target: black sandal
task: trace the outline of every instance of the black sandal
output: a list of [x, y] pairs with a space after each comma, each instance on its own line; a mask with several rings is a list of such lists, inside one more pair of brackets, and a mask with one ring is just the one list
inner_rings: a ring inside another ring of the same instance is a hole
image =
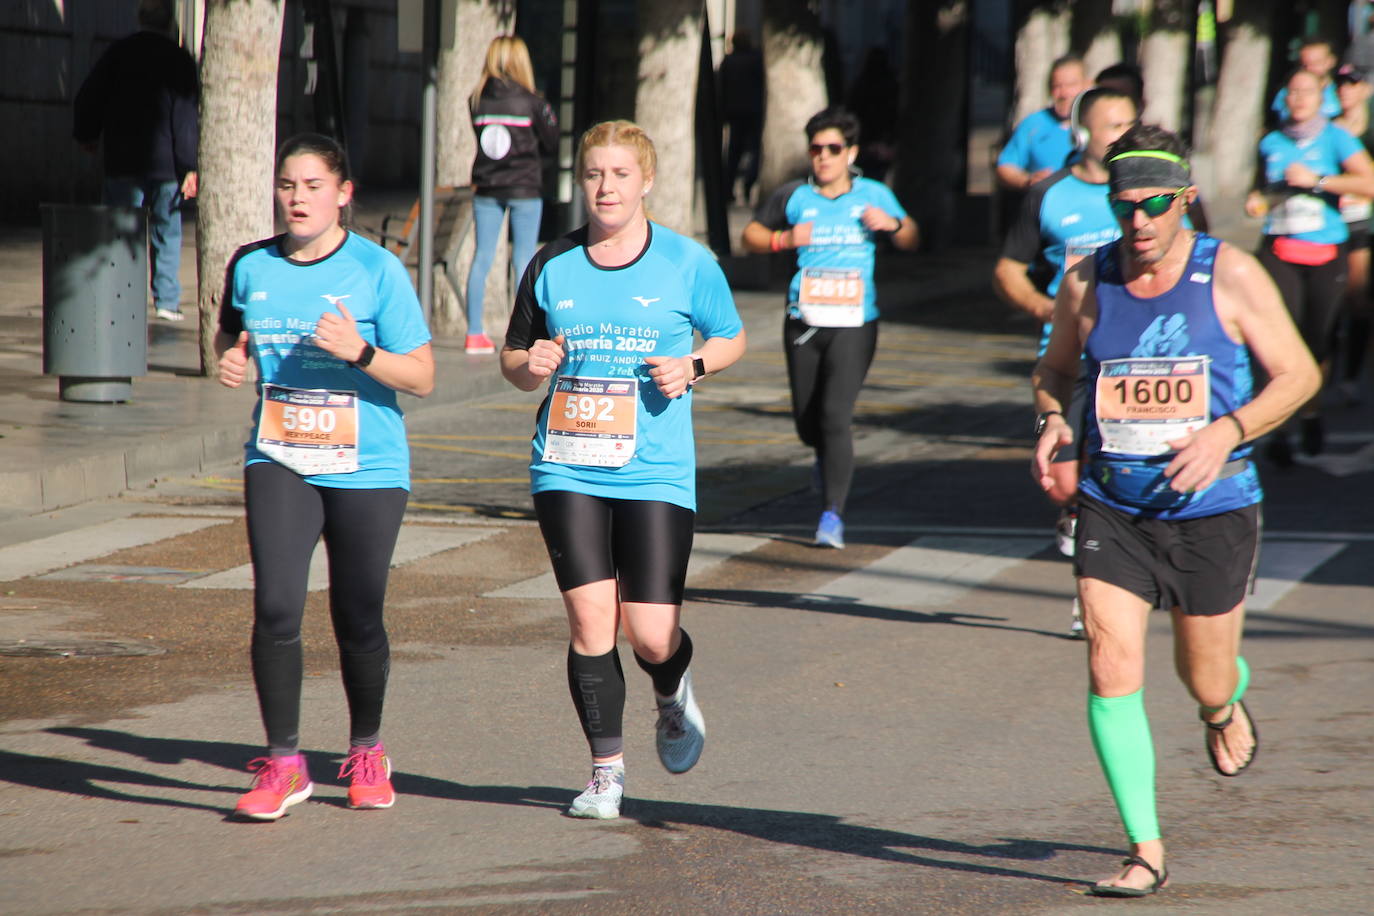
[[1213, 768], [1221, 775], [1227, 777], [1233, 777], [1237, 776], [1251, 765], [1257, 755], [1260, 744], [1260, 737], [1254, 720], [1243, 701], [1236, 701], [1232, 706], [1230, 714], [1223, 720], [1215, 723], [1207, 720], [1201, 712], [1200, 717], [1209, 730], [1219, 732], [1223, 731], [1232, 724], [1237, 706], [1243, 712], [1251, 730], [1253, 745], [1250, 757], [1234, 772], [1226, 772], [1220, 768], [1216, 754], [1210, 740], [1205, 743]]
[[1136, 854], [1121, 861], [1123, 866], [1140, 866], [1153, 875], [1155, 880], [1150, 886], [1143, 888], [1113, 885], [1095, 884], [1089, 887], [1087, 894], [1091, 896], [1123, 898], [1147, 897], [1168, 884], [1168, 873], [1166, 868], [1157, 871], [1149, 862]]

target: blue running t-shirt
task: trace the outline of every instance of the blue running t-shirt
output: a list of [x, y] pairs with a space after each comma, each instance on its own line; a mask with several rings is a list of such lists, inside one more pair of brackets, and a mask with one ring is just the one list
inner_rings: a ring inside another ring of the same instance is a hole
[[1045, 169], [1057, 170], [1064, 166], [1074, 146], [1067, 119], [1061, 120], [1054, 112], [1051, 106], [1028, 115], [1017, 125], [998, 157], [997, 165], [1012, 165], [1032, 174]]
[[347, 473], [310, 474], [303, 477], [310, 484], [343, 488], [410, 488], [409, 454], [404, 421], [394, 390], [314, 345], [311, 335], [320, 316], [341, 304], [353, 315], [362, 339], [387, 352], [407, 354], [428, 342], [431, 336], [410, 280], [399, 259], [375, 243], [351, 232], [337, 249], [320, 260], [301, 264], [284, 256], [277, 237], [243, 248], [230, 268], [230, 283], [221, 309], [220, 330], [236, 337], [244, 329], [250, 333], [249, 351], [257, 366], [259, 399], [253, 414], [255, 435], [246, 443], [245, 464], [274, 460], [257, 449], [256, 434], [263, 407], [262, 384], [357, 393], [357, 470]]
[[800, 317], [795, 309], [801, 290], [803, 272], [810, 270], [858, 271], [863, 286], [862, 307], [864, 324], [879, 317], [874, 287], [875, 233], [864, 226], [860, 218], [867, 206], [872, 205], [899, 220], [906, 219], [907, 213], [887, 186], [877, 181], [855, 176], [849, 191], [833, 199], [822, 195], [810, 181], [799, 180], [783, 185], [758, 208], [754, 219], [771, 230], [784, 230], [805, 223], [811, 223], [810, 242], [796, 249], [798, 269], [789, 286], [788, 300], [793, 317]]
[[1265, 235], [1286, 236], [1303, 241], [1325, 244], [1338, 244], [1347, 240], [1349, 233], [1339, 211], [1339, 195], [1323, 191], [1295, 189], [1286, 184], [1284, 173], [1290, 164], [1298, 161], [1320, 176], [1341, 174], [1344, 160], [1364, 150], [1362, 144], [1339, 126], [1328, 125], [1317, 137], [1306, 140], [1295, 140], [1278, 131], [1272, 131], [1260, 140], [1259, 149], [1263, 164], [1266, 190], [1280, 197], [1266, 215], [1264, 229]]
[[[734, 338], [743, 330], [728, 283], [713, 256], [698, 243], [652, 222], [645, 249], [631, 263], [612, 269], [595, 264], [586, 250], [588, 234], [586, 226], [541, 248], [527, 268], [518, 291], [505, 342], [511, 349], [527, 349], [537, 340], [564, 336], [565, 357], [538, 412], [530, 467], [533, 493], [558, 490], [609, 498], [661, 501], [695, 510], [695, 450], [691, 416], [692, 390], [677, 399], [664, 398], [648, 373], [647, 356], [686, 356], [692, 352], [694, 331], [704, 338]], [[632, 455], [615, 467], [548, 458], [551, 413], [553, 422], [570, 432], [555, 432], [555, 440], [575, 439], [579, 425], [589, 427], [588, 444], [608, 461], [600, 446], [618, 435], [627, 446], [633, 435]], [[628, 397], [635, 403], [632, 429], [614, 407]], [[594, 431], [613, 412], [621, 424], [605, 435]], [[576, 384], [573, 379], [609, 380]]]

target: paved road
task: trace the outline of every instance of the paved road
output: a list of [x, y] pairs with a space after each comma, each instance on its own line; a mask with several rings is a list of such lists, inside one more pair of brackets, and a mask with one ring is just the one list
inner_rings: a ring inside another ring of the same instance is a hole
[[[1083, 647], [1062, 637], [1073, 583], [1050, 538], [1051, 514], [1026, 481], [1028, 334], [985, 300], [950, 299], [886, 324], [858, 423], [862, 465], [845, 552], [813, 549], [809, 461], [792, 439], [778, 342], [760, 333], [745, 363], [701, 389], [698, 407], [702, 508], [685, 618], [699, 648], [695, 674], [710, 733], [705, 757], [692, 773], [672, 778], [653, 759], [651, 697], [638, 671], [630, 672], [628, 801], [621, 821], [590, 824], [558, 816], [585, 777], [584, 748], [566, 696], [562, 662], [566, 631], [530, 510], [523, 471], [534, 400], [515, 391], [429, 414], [411, 429], [417, 482], [392, 581], [389, 622], [397, 654], [386, 725], [402, 798], [391, 812], [348, 812], [335, 776], [346, 722], [320, 588], [310, 598], [304, 732], [318, 794], [276, 825], [226, 822], [261, 739], [246, 663], [248, 564], [235, 471], [165, 483], [132, 498], [26, 519], [0, 533], [0, 643], [24, 640], [148, 655], [0, 659], [0, 874], [7, 913], [1064, 913], [1104, 904], [1081, 895], [1086, 882], [1112, 871], [1122, 841], [1083, 726]], [[1265, 741], [1257, 765], [1240, 780], [1223, 780], [1207, 766], [1201, 726], [1170, 668], [1166, 618], [1152, 622], [1148, 687], [1174, 885], [1142, 906], [1200, 913], [1350, 913], [1364, 910], [1374, 885], [1371, 691], [1374, 475], [1358, 469], [1372, 423], [1367, 408], [1333, 411], [1335, 459], [1265, 478], [1271, 492], [1265, 557], [1245, 650], [1256, 672], [1251, 701]]]

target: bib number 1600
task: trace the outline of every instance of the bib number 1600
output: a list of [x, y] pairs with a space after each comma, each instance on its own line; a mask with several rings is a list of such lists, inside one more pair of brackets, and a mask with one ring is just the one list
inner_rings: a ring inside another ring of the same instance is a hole
[[312, 432], [317, 431], [327, 433], [333, 432], [337, 424], [337, 419], [334, 409], [321, 409], [287, 404], [282, 407], [282, 427], [289, 431]]
[[1129, 385], [1123, 378], [1111, 386], [1118, 393], [1121, 405], [1131, 400], [1138, 404], [1168, 404], [1176, 402], [1191, 403], [1194, 394], [1193, 382], [1187, 378], [1174, 379], [1161, 378], [1153, 380], [1139, 378]]
[[564, 417], [569, 420], [584, 420], [589, 421], [594, 419], [603, 422], [614, 422], [614, 399], [610, 397], [596, 397], [585, 395], [567, 395], [563, 412]]

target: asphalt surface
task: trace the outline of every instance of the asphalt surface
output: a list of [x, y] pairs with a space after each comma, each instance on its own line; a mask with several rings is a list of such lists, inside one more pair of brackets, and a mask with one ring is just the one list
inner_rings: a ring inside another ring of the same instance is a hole
[[[1361, 456], [1374, 438], [1374, 410], [1329, 399], [1330, 454], [1282, 473], [1265, 466], [1267, 557], [1244, 648], [1256, 675], [1248, 699], [1263, 739], [1256, 765], [1234, 781], [1211, 771], [1195, 711], [1171, 670], [1167, 617], [1151, 621], [1147, 685], [1172, 883], [1159, 896], [1127, 904], [1084, 897], [1086, 884], [1113, 872], [1124, 843], [1085, 730], [1083, 645], [1064, 638], [1073, 581], [1050, 536], [1053, 514], [1030, 484], [1027, 390], [1034, 331], [988, 295], [989, 252], [951, 252], [888, 262], [882, 282], [888, 315], [856, 423], [859, 465], [844, 552], [810, 546], [818, 506], [808, 486], [810, 460], [792, 436], [774, 293], [740, 292], [752, 345], [745, 361], [700, 388], [696, 409], [701, 509], [684, 619], [699, 649], [693, 672], [709, 730], [706, 754], [692, 773], [670, 777], [654, 760], [648, 681], [627, 665], [627, 801], [620, 821], [593, 824], [559, 816], [588, 774], [563, 675], [566, 629], [530, 508], [524, 469], [536, 397], [498, 386], [411, 411], [415, 487], [387, 607], [395, 655], [385, 728], [401, 800], [388, 812], [349, 812], [336, 774], [346, 723], [323, 589], [308, 599], [303, 735], [317, 794], [275, 825], [226, 820], [262, 741], [246, 658], [251, 596], [233, 572], [247, 562], [237, 467], [227, 460], [162, 472], [134, 489], [41, 514], [13, 510], [0, 531], [0, 641], [147, 651], [144, 655], [0, 656], [0, 910], [17, 913], [1067, 913], [1104, 905], [1195, 913], [1349, 913], [1365, 911], [1372, 889], [1374, 602], [1374, 474]], [[494, 364], [460, 357], [464, 374], [495, 374]], [[121, 539], [132, 523], [156, 533]]]

